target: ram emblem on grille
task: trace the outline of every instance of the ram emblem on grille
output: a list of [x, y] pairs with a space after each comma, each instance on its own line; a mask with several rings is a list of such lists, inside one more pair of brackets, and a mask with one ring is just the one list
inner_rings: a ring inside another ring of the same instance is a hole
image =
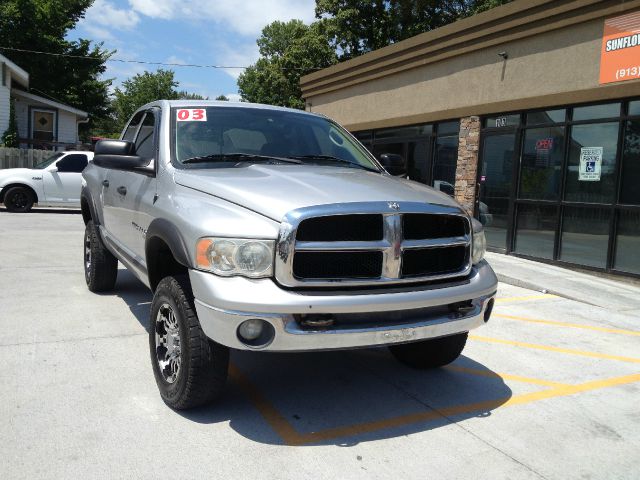
[[399, 210], [400, 209], [400, 205], [396, 202], [388, 202], [388, 207], [391, 209], [395, 210]]

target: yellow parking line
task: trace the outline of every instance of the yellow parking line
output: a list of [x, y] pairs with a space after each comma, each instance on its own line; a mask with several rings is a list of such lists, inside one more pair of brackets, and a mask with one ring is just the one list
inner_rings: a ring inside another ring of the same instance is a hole
[[513, 302], [518, 302], [523, 301], [536, 300], [550, 298], [561, 298], [556, 295], [550, 294], [538, 294], [536, 295], [521, 296], [509, 297], [502, 297], [496, 298], [495, 303]]
[[636, 331], [621, 329], [603, 327], [579, 324], [561, 322], [524, 317], [495, 313], [493, 313], [493, 316], [503, 318], [520, 321], [534, 323], [544, 324], [565, 327], [597, 331], [601, 332], [625, 335], [634, 336], [640, 336], [640, 332]]
[[489, 377], [499, 377], [505, 380], [511, 380], [531, 384], [552, 387], [556, 388], [570, 386], [567, 384], [531, 378], [517, 375], [494, 372], [489, 370], [476, 369], [454, 365], [449, 365], [445, 367], [445, 369], [473, 375]]
[[261, 393], [239, 369], [234, 364], [229, 364], [229, 377], [240, 386], [240, 387], [249, 398], [251, 402], [269, 425], [286, 444], [291, 445], [298, 445], [300, 440], [300, 435], [291, 425], [264, 397]]
[[473, 335], [469, 335], [470, 339], [486, 342], [503, 344], [522, 347], [526, 348], [542, 350], [575, 355], [603, 359], [614, 360], [633, 363], [640, 363], [640, 358], [636, 358], [604, 354], [600, 353], [570, 349], [537, 344], [532, 344], [523, 342], [508, 340], [485, 337]]
[[475, 412], [482, 412], [493, 409], [536, 402], [545, 399], [572, 395], [578, 393], [622, 385], [640, 381], [640, 373], [603, 380], [593, 381], [581, 384], [562, 387], [493, 400], [443, 408], [427, 411], [371, 422], [366, 422], [352, 425], [333, 428], [299, 435], [297, 445], [306, 444], [362, 434], [388, 428], [394, 428], [425, 421]]
[[337, 438], [359, 435], [389, 428], [395, 428], [416, 423], [476, 412], [484, 412], [502, 407], [527, 404], [542, 400], [633, 383], [640, 381], [640, 373], [601, 380], [592, 381], [576, 385], [560, 385], [556, 388], [509, 397], [418, 412], [401, 416], [369, 422], [365, 422], [306, 433], [299, 433], [287, 420], [262, 394], [240, 370], [235, 365], [230, 364], [230, 378], [238, 384], [267, 423], [282, 440], [287, 445], [295, 446], [330, 440]]

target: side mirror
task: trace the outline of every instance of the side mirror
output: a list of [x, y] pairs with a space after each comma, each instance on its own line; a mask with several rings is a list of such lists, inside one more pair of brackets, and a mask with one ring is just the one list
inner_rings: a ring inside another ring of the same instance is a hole
[[385, 169], [390, 175], [395, 176], [405, 177], [407, 175], [407, 171], [404, 159], [401, 155], [397, 154], [388, 153], [384, 153], [380, 155], [380, 162]]
[[135, 155], [135, 146], [133, 142], [121, 140], [101, 140], [96, 143], [93, 162], [98, 166], [106, 168], [123, 169], [132, 169], [146, 166], [150, 163], [150, 159], [145, 158]]

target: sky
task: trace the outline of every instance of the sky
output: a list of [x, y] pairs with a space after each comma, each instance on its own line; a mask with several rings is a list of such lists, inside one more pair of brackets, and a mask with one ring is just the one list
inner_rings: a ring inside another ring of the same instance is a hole
[[[98, 42], [104, 42], [104, 49], [118, 51], [111, 57], [115, 59], [184, 64], [213, 65], [235, 67], [245, 67], [255, 63], [259, 56], [256, 40], [259, 36], [263, 27], [276, 20], [285, 21], [296, 18], [310, 24], [314, 19], [315, 0], [95, 0], [94, 4], [87, 10], [85, 16], [68, 35], [69, 39], [85, 38]], [[114, 62], [109, 61], [107, 65], [106, 78], [114, 78], [114, 87], [119, 86], [122, 81], [146, 70], [153, 72], [158, 68], [173, 69], [180, 89], [199, 94], [212, 99], [222, 94], [233, 100], [239, 100], [236, 81], [242, 70], [238, 68], [227, 68], [221, 69], [180, 66], [161, 66]]]

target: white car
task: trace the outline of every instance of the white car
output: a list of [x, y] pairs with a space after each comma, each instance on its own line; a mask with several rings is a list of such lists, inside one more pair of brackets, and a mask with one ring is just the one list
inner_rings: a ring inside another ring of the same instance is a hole
[[57, 152], [47, 159], [33, 168], [13, 168], [0, 170], [0, 200], [10, 212], [28, 212], [33, 205], [57, 207], [63, 206], [80, 208], [80, 198], [82, 178], [81, 174], [84, 169], [93, 158], [93, 152], [81, 151], [68, 151], [64, 152]]

